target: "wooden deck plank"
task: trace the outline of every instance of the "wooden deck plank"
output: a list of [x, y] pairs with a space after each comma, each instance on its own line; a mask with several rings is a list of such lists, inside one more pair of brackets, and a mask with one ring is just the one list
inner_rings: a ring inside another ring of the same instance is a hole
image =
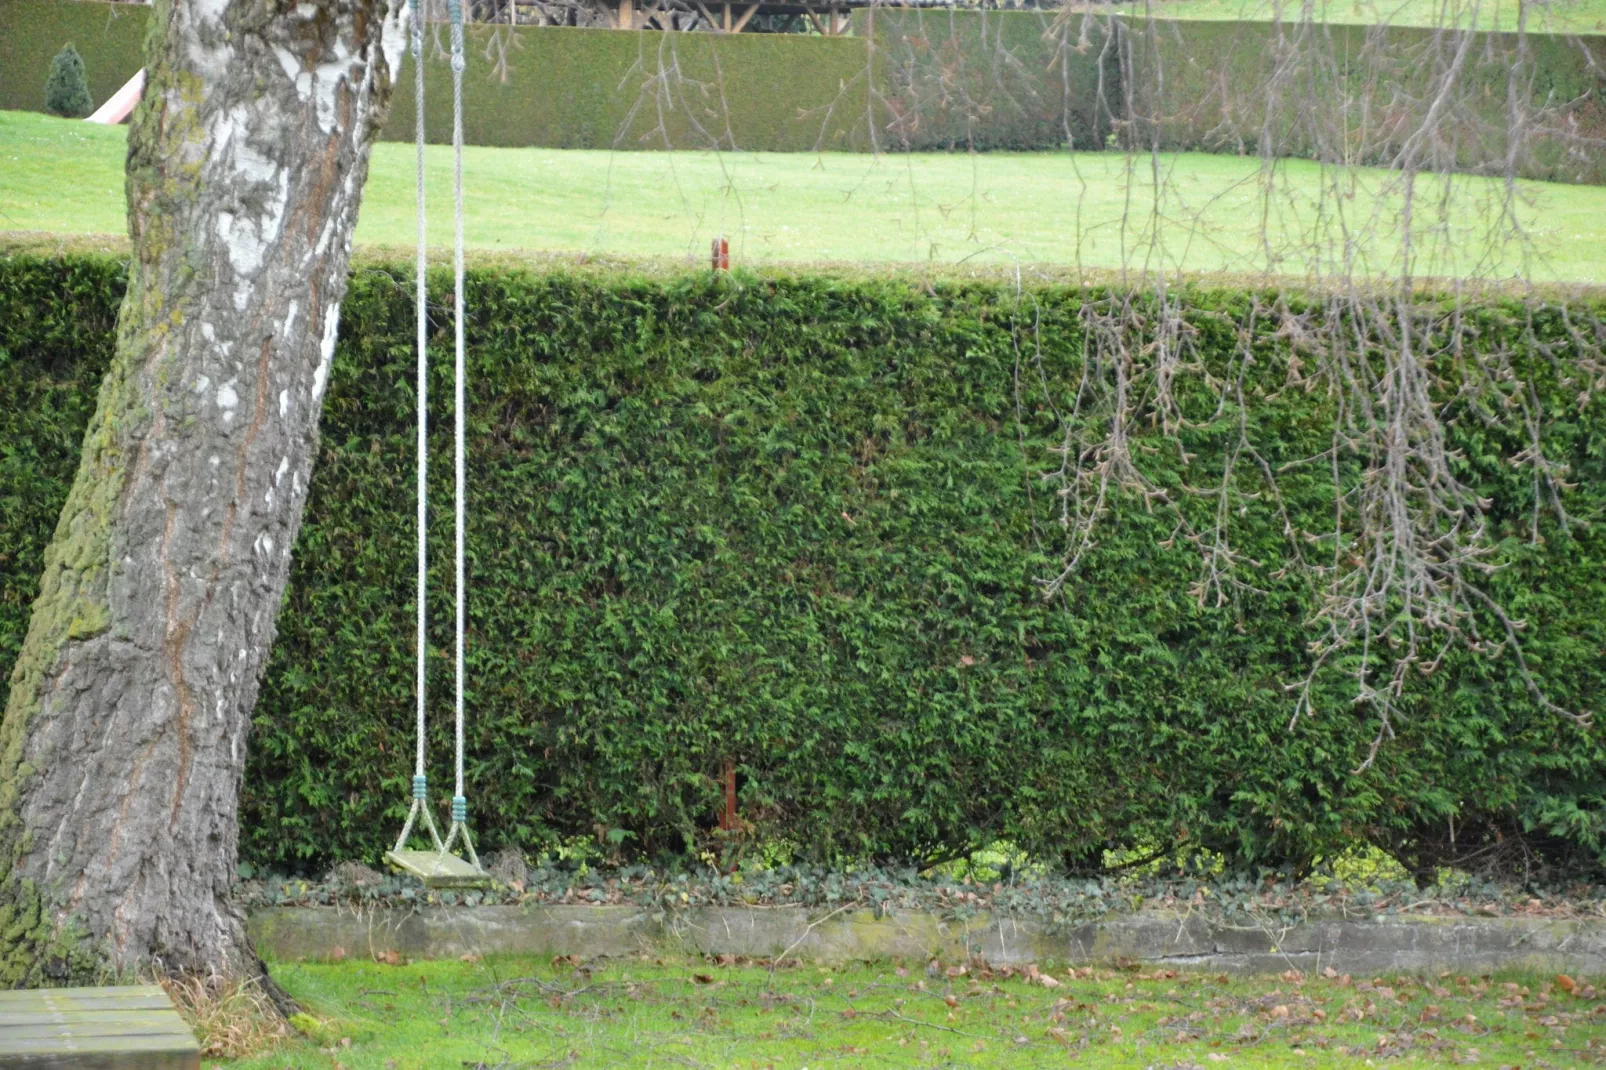
[[171, 1006], [170, 1002], [164, 990], [157, 986], [119, 986], [107, 989], [69, 988], [0, 991], [0, 1007], [14, 1004], [37, 1005], [67, 1001], [96, 1005], [127, 1004], [155, 1000], [162, 1006]]
[[142, 1011], [172, 1011], [173, 1004], [167, 996], [139, 996], [131, 999], [53, 999], [30, 1004], [15, 998], [11, 1001], [0, 1001], [0, 1014], [138, 1014]]
[[7, 1070], [104, 1070], [199, 1070], [199, 1058], [193, 1054], [154, 1051], [131, 1053], [99, 1053], [83, 1052], [65, 1055], [48, 1053], [11, 1057], [4, 1063], [0, 1063]]
[[103, 1056], [117, 1056], [125, 1054], [172, 1054], [176, 1056], [199, 1056], [201, 1051], [191, 1035], [189, 1049], [182, 1048], [171, 1036], [77, 1036], [65, 1045], [59, 1036], [7, 1036], [0, 1040], [0, 1067], [5, 1067], [13, 1056]]
[[188, 1030], [166, 1022], [102, 1022], [90, 1021], [73, 1023], [30, 1023], [6, 1026], [0, 1024], [0, 1051], [4, 1051], [6, 1043], [14, 1040], [59, 1039], [75, 1040], [86, 1037], [163, 1037], [193, 1044], [194, 1038]]
[[176, 1018], [169, 1009], [143, 1009], [102, 1012], [78, 1010], [17, 1012], [0, 1010], [0, 1028], [33, 1024], [69, 1024], [91, 1022], [122, 1022], [134, 1024], [142, 1024], [154, 1021], [174, 1023]]
[[98, 989], [50, 989], [0, 992], [0, 1070], [199, 1070], [199, 1045], [163, 990], [155, 986], [112, 986]]
[[14, 1054], [47, 1053], [62, 1055], [79, 1052], [90, 1053], [147, 1052], [198, 1053], [199, 1049], [193, 1037], [178, 1038], [168, 1035], [142, 1036], [74, 1037], [67, 1043], [60, 1037], [18, 1038], [6, 1037], [0, 1038], [0, 1067], [5, 1065], [4, 1059]]

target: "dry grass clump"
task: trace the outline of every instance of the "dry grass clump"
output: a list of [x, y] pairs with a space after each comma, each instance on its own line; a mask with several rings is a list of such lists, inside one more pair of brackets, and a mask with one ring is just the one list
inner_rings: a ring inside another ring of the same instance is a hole
[[204, 1057], [231, 1059], [240, 1058], [276, 1049], [293, 1035], [290, 1028], [269, 997], [256, 980], [188, 975], [158, 977], [158, 982], [173, 1000], [181, 1015], [194, 1031]]

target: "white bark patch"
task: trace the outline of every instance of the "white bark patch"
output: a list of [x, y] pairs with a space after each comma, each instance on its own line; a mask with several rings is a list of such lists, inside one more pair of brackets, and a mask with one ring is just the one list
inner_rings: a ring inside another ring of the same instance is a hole
[[[260, 270], [271, 246], [280, 238], [287, 212], [290, 190], [290, 173], [272, 154], [256, 147], [251, 132], [260, 137], [277, 124], [266, 119], [253, 104], [243, 103], [229, 108], [213, 126], [209, 170], [213, 179], [236, 192], [231, 210], [218, 212], [218, 235], [239, 281], [232, 296], [236, 310], [244, 312], [251, 302], [251, 282]], [[211, 339], [203, 325], [203, 336]]]
[[234, 411], [238, 404], [238, 395], [234, 387], [234, 380], [219, 386], [216, 396], [216, 403], [222, 411], [223, 419], [225, 423], [231, 422], [234, 416]]
[[280, 391], [279, 400], [279, 414], [282, 419], [287, 418], [290, 405], [289, 390], [285, 389]]
[[210, 385], [210, 378], [204, 374], [197, 377], [193, 390], [196, 395], [204, 394]]
[[228, 43], [227, 30], [222, 20], [231, 0], [193, 0], [187, 7], [193, 26], [187, 35], [190, 55], [198, 74], [202, 75], [204, 81], [221, 80], [227, 73], [235, 51]]
[[[216, 347], [221, 355], [227, 358], [234, 348], [234, 343], [230, 341], [219, 341], [213, 324], [207, 322], [203, 322], [200, 329], [203, 338], [208, 344]], [[202, 376], [202, 382], [207, 382], [206, 377]]]
[[295, 54], [281, 45], [274, 45], [273, 52], [287, 78], [295, 83], [300, 96], [305, 100], [305, 93], [301, 93], [301, 84], [299, 80], [302, 70], [302, 63]]
[[[272, 158], [253, 147], [248, 140], [236, 140], [231, 163], [236, 174], [250, 184], [283, 184], [285, 180], [283, 170]], [[223, 124], [246, 129], [261, 127], [261, 123], [253, 121], [246, 106], [239, 105], [231, 109]]]
[[275, 490], [281, 483], [289, 468], [289, 458], [286, 456], [281, 459], [273, 478], [273, 485], [266, 491], [264, 500], [266, 505], [271, 508], [274, 502]]
[[[352, 203], [358, 192], [356, 171], [347, 171], [340, 191], [330, 204], [328, 217], [314, 251], [314, 256], [323, 256], [338, 226], [343, 223], [347, 204]], [[345, 226], [344, 248], [349, 255], [354, 237], [354, 226]]]
[[410, 4], [398, 3], [392, 2], [382, 26], [381, 48], [384, 54], [393, 85], [399, 77], [401, 60], [410, 36], [411, 24]]
[[254, 543], [254, 549], [258, 555], [265, 557], [270, 556], [273, 552], [275, 544], [273, 538], [265, 531], [258, 535]]
[[[220, 212], [218, 218], [219, 235], [228, 251], [231, 266], [238, 275], [253, 277], [260, 267], [268, 246], [279, 238], [288, 202], [288, 171], [267, 165], [273, 189], [263, 204], [260, 213], [256, 218], [244, 217], [232, 212]], [[267, 159], [256, 152], [247, 152], [242, 148], [237, 154], [237, 172], [259, 173]]]
[[218, 214], [218, 234], [228, 253], [231, 265], [239, 275], [253, 275], [260, 266], [264, 250], [264, 246], [257, 228], [250, 220], [238, 221], [234, 213], [223, 211]]
[[337, 96], [343, 86], [349, 82], [353, 73], [363, 66], [363, 57], [349, 48], [345, 38], [337, 38], [331, 59], [314, 68], [312, 81], [316, 114], [320, 129], [327, 134], [333, 133], [337, 119]]
[[340, 305], [336, 302], [329, 310], [326, 317], [321, 345], [320, 360], [315, 372], [312, 387], [312, 395], [315, 406], [321, 400], [326, 386], [337, 337]]

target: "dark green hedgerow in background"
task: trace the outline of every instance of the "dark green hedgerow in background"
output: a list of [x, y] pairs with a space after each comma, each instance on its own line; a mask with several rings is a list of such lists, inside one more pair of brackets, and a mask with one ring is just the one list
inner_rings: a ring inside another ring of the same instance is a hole
[[896, 150], [1026, 151], [1072, 147], [1078, 150], [1103, 149], [1121, 105], [1122, 67], [1113, 34], [1116, 24], [1107, 16], [1061, 22], [1058, 12], [966, 11], [910, 8], [855, 12], [855, 27], [860, 36], [875, 36], [885, 119], [878, 124], [878, 148]]
[[[464, 82], [465, 139], [475, 145], [577, 149], [736, 149], [748, 151], [864, 151], [869, 148], [870, 71], [863, 42], [845, 38], [812, 38], [795, 35], [638, 32], [566, 27], [499, 27], [478, 25], [467, 28], [473, 75]], [[426, 105], [426, 137], [435, 143], [450, 143], [452, 117], [450, 87], [444, 59], [429, 65]], [[415, 128], [413, 93], [395, 93], [382, 137], [412, 141]], [[498, 71], [484, 56], [499, 53], [492, 40], [499, 37], [505, 49], [505, 70]], [[404, 60], [399, 85], [412, 85], [411, 58]]]
[[1166, 150], [1292, 157], [1397, 168], [1407, 145], [1414, 145], [1417, 169], [1504, 175], [1509, 165], [1522, 178], [1585, 184], [1606, 182], [1606, 66], [1606, 38], [1485, 32], [1473, 34], [1451, 92], [1443, 91], [1464, 37], [1423, 27], [1152, 20], [1132, 20], [1124, 41], [1136, 123], [1124, 124], [1124, 142], [1141, 150], [1157, 143]]
[[[1436, 675], [1412, 681], [1394, 739], [1368, 773], [1352, 776], [1376, 727], [1342, 678], [1321, 680], [1315, 717], [1290, 729], [1286, 683], [1302, 675], [1315, 593], [1288, 572], [1281, 526], [1264, 510], [1230, 517], [1234, 544], [1255, 563], [1254, 587], [1225, 607], [1203, 606], [1188, 592], [1199, 563], [1168, 517], [1122, 502], [1064, 601], [1044, 602], [1037, 582], [1058, 560], [1052, 501], [1028, 476], [1061, 434], [1034, 374], [1016, 392], [1016, 297], [1008, 285], [809, 276], [714, 279], [484, 270], [470, 274], [471, 455], [469, 779], [474, 821], [488, 849], [584, 835], [627, 858], [673, 858], [707, 845], [724, 761], [735, 761], [752, 838], [792, 844], [799, 859], [931, 860], [1003, 837], [1043, 858], [1084, 866], [1110, 844], [1209, 846], [1237, 862], [1301, 862], [1368, 839], [1407, 857], [1442, 840], [1452, 814], [1463, 844], [1496, 830], [1527, 830], [1578, 862], [1600, 856], [1606, 767], [1598, 736], [1536, 709], [1507, 659], [1454, 652]], [[399, 824], [412, 767], [412, 296], [405, 271], [358, 270], [346, 302], [307, 517], [258, 711], [243, 799], [242, 857], [260, 866], [316, 868], [333, 859], [375, 859]], [[0, 645], [12, 656], [110, 341], [123, 271], [109, 259], [0, 258]], [[1526, 657], [1558, 703], [1590, 709], [1606, 691], [1606, 417], [1597, 399], [1581, 406], [1563, 355], [1533, 368], [1549, 456], [1570, 463], [1572, 524], [1528, 545], [1532, 475], [1508, 462], [1523, 443], [1506, 421], [1455, 420], [1464, 474], [1490, 498], [1502, 563], [1489, 588], [1528, 623]], [[1327, 398], [1280, 386], [1288, 353], [1261, 327], [1246, 419], [1271, 465], [1317, 453], [1331, 441]], [[449, 360], [434, 390], [434, 691], [431, 751], [437, 785], [449, 775], [450, 527]], [[1085, 291], [1048, 285], [1027, 291], [1041, 313], [1042, 373], [1057, 403], [1074, 385]], [[1189, 319], [1209, 360], [1230, 354], [1253, 295], [1202, 289], [1188, 294]], [[1330, 479], [1314, 467], [1291, 472], [1280, 486], [1297, 521], [1315, 526], [1332, 505]], [[1237, 426], [1231, 410], [1185, 435], [1206, 474]], [[1471, 310], [1482, 338], [1516, 338], [1513, 311], [1497, 302]], [[1158, 451], [1157, 479], [1179, 483], [1174, 450]], [[1539, 337], [1564, 337], [1553, 309], [1535, 317]], [[1187, 395], [1181, 404], [1202, 418], [1207, 398]]]
[[[1438, 82], [1463, 38], [1413, 27], [1120, 18], [1093, 12], [1061, 21], [1051, 12], [943, 11], [889, 8], [854, 13], [854, 36], [630, 32], [552, 27], [471, 26], [464, 129], [469, 144], [599, 149], [739, 149], [744, 151], [1017, 150], [1128, 148], [1256, 154], [1265, 135], [1269, 154], [1391, 166], [1411, 132], [1428, 125], [1417, 166], [1504, 174], [1509, 160], [1521, 178], [1597, 183], [1606, 178], [1606, 37], [1484, 33], [1472, 35], [1455, 91], [1439, 102]], [[51, 58], [70, 39], [85, 53], [93, 100], [102, 102], [141, 67], [147, 9], [138, 5], [61, 0], [0, 0], [0, 108], [35, 109]], [[450, 86], [444, 52], [432, 46], [426, 136], [439, 144], [451, 140]], [[411, 141], [414, 131], [412, 94], [397, 92], [383, 137]], [[1511, 156], [1509, 130], [1521, 127], [1527, 147]], [[399, 83], [412, 81], [407, 59]]]

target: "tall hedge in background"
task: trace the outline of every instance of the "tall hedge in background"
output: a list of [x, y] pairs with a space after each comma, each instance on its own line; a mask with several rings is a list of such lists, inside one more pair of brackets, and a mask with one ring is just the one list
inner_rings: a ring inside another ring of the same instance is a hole
[[[464, 80], [465, 138], [473, 145], [635, 150], [864, 151], [869, 148], [870, 65], [864, 43], [850, 38], [771, 34], [669, 33], [562, 27], [500, 27], [481, 23], [467, 28], [471, 76]], [[427, 139], [436, 143], [450, 143], [453, 116], [445, 54], [427, 64], [429, 86], [425, 110]], [[411, 93], [398, 93], [381, 137], [410, 142], [414, 136], [414, 105]], [[399, 85], [411, 83], [411, 56], [404, 57]]]
[[[1413, 149], [1421, 166], [1581, 183], [1606, 181], [1606, 36], [1436, 33], [1418, 27], [1156, 19], [1089, 9], [1061, 20], [1056, 12], [893, 8], [855, 11], [853, 36], [675, 33], [481, 24], [470, 27], [469, 74], [464, 84], [468, 144], [518, 147], [790, 151], [1098, 149], [1110, 144], [1142, 150], [1259, 153], [1315, 158], [1334, 163], [1391, 165], [1432, 110], [1431, 134]], [[81, 0], [0, 0], [0, 108], [39, 109], [39, 86], [61, 41], [73, 40], [87, 58], [91, 97], [104, 101], [141, 67], [148, 7]], [[451, 105], [444, 51], [435, 53], [426, 110], [427, 137], [450, 141]], [[411, 141], [414, 129], [412, 96], [399, 93], [383, 137]], [[1440, 103], [1436, 76], [1455, 66], [1457, 89]]]
[[1422, 27], [1211, 21], [1191, 22], [1135, 18], [1126, 20], [1126, 79], [1134, 93], [1124, 142], [1134, 147], [1317, 159], [1330, 163], [1396, 167], [1409, 145], [1422, 169], [1502, 175], [1509, 166], [1521, 178], [1587, 184], [1606, 182], [1606, 38], [1463, 31], [1440, 32]]
[[884, 118], [878, 125], [879, 148], [929, 150], [1026, 151], [1068, 147], [1081, 150], [1104, 148], [1121, 100], [1121, 79], [1113, 23], [1110, 19], [1062, 20], [1055, 11], [1026, 12], [970, 11], [911, 8], [879, 8], [855, 13], [856, 32], [875, 38]]
[[[1440, 672], [1412, 683], [1394, 739], [1366, 774], [1351, 776], [1376, 727], [1339, 678], [1319, 681], [1319, 716], [1289, 729], [1286, 683], [1302, 673], [1315, 593], [1279, 568], [1287, 544], [1270, 512], [1230, 517], [1235, 545], [1259, 567], [1254, 586], [1219, 608], [1189, 594], [1199, 561], [1165, 518], [1123, 502], [1066, 597], [1046, 603], [1037, 581], [1055, 564], [1056, 530], [1030, 461], [1061, 440], [1055, 409], [1076, 381], [1084, 290], [1034, 288], [1042, 352], [1020, 348], [1012, 286], [784, 276], [729, 280], [480, 271], [470, 275], [470, 795], [486, 847], [585, 835], [632, 857], [682, 856], [707, 842], [727, 759], [738, 765], [742, 816], [804, 857], [932, 860], [1004, 836], [1047, 858], [1083, 865], [1106, 845], [1140, 842], [1212, 847], [1237, 862], [1301, 861], [1369, 839], [1407, 854], [1454, 823], [1464, 843], [1480, 830], [1535, 830], [1574, 860], [1599, 857], [1606, 764], [1598, 738], [1537, 709], [1506, 659], [1453, 652]], [[242, 856], [259, 865], [314, 868], [334, 859], [375, 859], [399, 824], [412, 767], [412, 306], [405, 269], [358, 270], [345, 306], [314, 481], [289, 596], [258, 710], [243, 803]], [[111, 337], [122, 270], [106, 260], [0, 258], [0, 658], [14, 649]], [[1527, 540], [1532, 484], [1495, 426], [1454, 423], [1466, 476], [1493, 500], [1502, 569], [1491, 582], [1499, 599], [1529, 621], [1526, 656], [1559, 703], [1589, 708], [1606, 692], [1606, 416], [1598, 398], [1579, 408], [1561, 348], [1535, 386], [1550, 456], [1570, 463], [1572, 525]], [[1272, 465], [1320, 453], [1332, 431], [1324, 396], [1274, 388], [1286, 370], [1286, 344], [1249, 320], [1250, 294], [1196, 290], [1187, 300], [1203, 353], [1231, 354], [1240, 330], [1259, 330], [1246, 414]], [[434, 765], [449, 761], [450, 439], [436, 436]], [[1332, 510], [1321, 474], [1290, 474], [1280, 486], [1294, 514]], [[1187, 430], [1186, 450], [1205, 457], [1232, 442], [1237, 412]], [[1521, 337], [1521, 318], [1498, 302], [1471, 310], [1481, 337]], [[449, 430], [448, 361], [440, 361], [433, 426]], [[1567, 337], [1559, 315], [1541, 308], [1529, 325], [1539, 340]]]

